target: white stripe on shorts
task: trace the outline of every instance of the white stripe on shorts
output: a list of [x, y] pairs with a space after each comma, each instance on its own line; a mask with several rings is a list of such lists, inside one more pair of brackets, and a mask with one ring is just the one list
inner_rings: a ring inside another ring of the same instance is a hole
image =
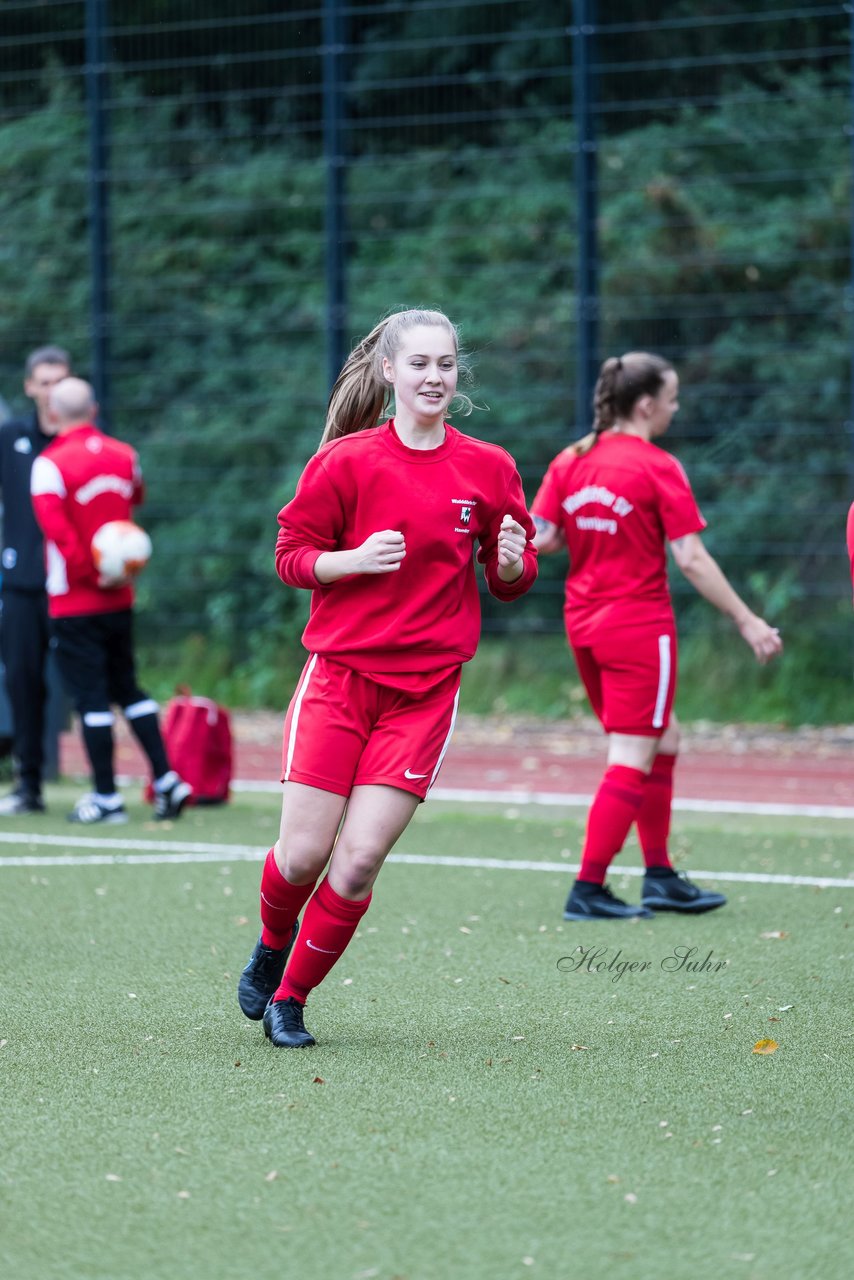
[[652, 723], [654, 728], [662, 728], [664, 720], [664, 713], [670, 684], [671, 666], [671, 651], [670, 636], [665, 634], [658, 637], [659, 659], [660, 664], [658, 688]]
[[284, 781], [288, 781], [293, 759], [298, 722], [302, 701], [308, 686], [318, 655], [313, 654], [305, 671], [304, 678], [296, 696], [288, 740], [288, 747], [284, 775]]
[[452, 737], [455, 726], [457, 714], [460, 692], [460, 687], [458, 687], [453, 704], [450, 726], [448, 733], [442, 747], [439, 758], [428, 785], [428, 791], [432, 786], [439, 772]]

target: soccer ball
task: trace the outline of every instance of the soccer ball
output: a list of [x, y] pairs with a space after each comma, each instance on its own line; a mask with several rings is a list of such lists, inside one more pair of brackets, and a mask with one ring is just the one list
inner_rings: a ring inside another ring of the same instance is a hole
[[152, 551], [150, 536], [139, 526], [130, 520], [114, 520], [106, 523], [97, 529], [92, 539], [91, 547], [94, 563], [99, 572], [101, 585], [122, 584], [135, 577], [146, 566]]

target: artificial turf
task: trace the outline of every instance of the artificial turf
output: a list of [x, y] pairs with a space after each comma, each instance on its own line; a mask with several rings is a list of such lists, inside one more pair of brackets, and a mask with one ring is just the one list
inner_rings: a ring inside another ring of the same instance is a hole
[[[306, 1022], [320, 1043], [313, 1051], [275, 1051], [237, 1009], [234, 983], [256, 937], [259, 861], [12, 867], [9, 858], [110, 853], [118, 841], [174, 842], [267, 848], [278, 823], [274, 797], [240, 796], [228, 808], [191, 810], [180, 823], [155, 826], [137, 804], [127, 826], [84, 833], [99, 849], [71, 846], [58, 786], [47, 817], [5, 821], [0, 836], [19, 831], [22, 839], [0, 844], [4, 997], [0, 1029], [3, 1117], [0, 1193], [4, 1274], [30, 1280], [208, 1280], [319, 1277], [323, 1280], [499, 1280], [516, 1276], [617, 1278], [848, 1277], [852, 1266], [847, 1219], [852, 1191], [850, 1109], [852, 888], [715, 882], [731, 899], [725, 910], [692, 919], [662, 915], [632, 924], [567, 924], [560, 918], [570, 872], [389, 863], [353, 945], [307, 1005]], [[849, 878], [851, 827], [847, 823], [680, 815], [674, 848], [687, 865], [706, 869]], [[426, 805], [399, 845], [408, 854], [571, 863], [577, 856], [583, 813]], [[636, 901], [640, 881], [615, 874], [614, 887]], [[756, 1042], [771, 1038], [780, 1046], [771, 1056], [753, 1053]], [[26, 834], [57, 836], [57, 845], [27, 844]]]

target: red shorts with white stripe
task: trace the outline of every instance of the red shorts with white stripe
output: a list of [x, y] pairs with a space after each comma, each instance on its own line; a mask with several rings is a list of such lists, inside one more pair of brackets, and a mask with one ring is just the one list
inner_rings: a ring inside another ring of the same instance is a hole
[[436, 779], [452, 735], [457, 711], [461, 671], [458, 667], [424, 693], [405, 692], [382, 684], [350, 668], [315, 654], [306, 664], [288, 710], [284, 727], [282, 781], [292, 781], [346, 796], [358, 785], [390, 785], [424, 798]]
[[663, 734], [668, 725], [676, 687], [677, 641], [675, 626], [657, 623], [648, 627], [633, 626], [623, 631], [615, 630], [604, 633], [591, 645], [572, 647], [579, 672], [594, 711], [607, 732], [655, 737]]

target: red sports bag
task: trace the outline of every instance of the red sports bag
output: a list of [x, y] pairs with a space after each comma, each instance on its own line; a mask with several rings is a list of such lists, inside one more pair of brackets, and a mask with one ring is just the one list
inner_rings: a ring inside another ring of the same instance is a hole
[[[162, 724], [162, 732], [171, 767], [194, 789], [189, 804], [209, 804], [222, 803], [228, 801], [232, 769], [232, 737], [229, 712], [210, 699], [180, 693], [167, 704]], [[150, 785], [146, 791], [147, 799], [153, 798]]]

